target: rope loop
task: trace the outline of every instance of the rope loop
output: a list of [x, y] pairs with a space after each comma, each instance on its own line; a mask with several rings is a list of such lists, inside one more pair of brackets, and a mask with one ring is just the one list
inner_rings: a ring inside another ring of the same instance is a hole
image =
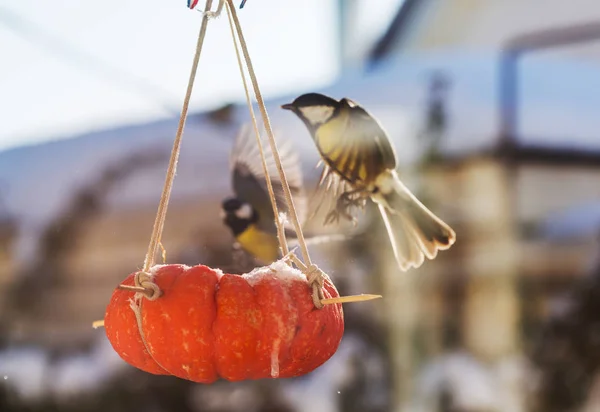
[[324, 284], [325, 274], [317, 265], [311, 264], [303, 272], [307, 278], [308, 283], [312, 286], [312, 297], [314, 305], [318, 309], [322, 309], [324, 306], [322, 302], [324, 298], [323, 289]]
[[152, 276], [148, 273], [143, 271], [140, 271], [135, 274], [134, 280], [135, 286], [144, 290], [143, 294], [148, 300], [153, 301], [159, 298], [162, 294], [161, 290], [156, 283], [152, 280]]
[[323, 288], [325, 274], [317, 265], [313, 264], [309, 265], [304, 272], [310, 285], [316, 284]]

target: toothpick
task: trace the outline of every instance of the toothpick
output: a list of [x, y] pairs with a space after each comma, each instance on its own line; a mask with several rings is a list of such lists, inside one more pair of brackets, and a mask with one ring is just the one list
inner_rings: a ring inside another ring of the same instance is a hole
[[147, 291], [148, 290], [143, 287], [142, 287], [127, 285], [120, 284], [118, 287], [118, 289], [120, 289], [135, 292], [146, 293]]
[[99, 328], [100, 327], [104, 327], [104, 320], [97, 320], [92, 323], [92, 327], [95, 329]]
[[356, 295], [339, 297], [335, 298], [322, 299], [321, 302], [324, 305], [340, 303], [345, 303], [358, 302], [372, 300], [382, 298], [382, 295], [364, 294]]

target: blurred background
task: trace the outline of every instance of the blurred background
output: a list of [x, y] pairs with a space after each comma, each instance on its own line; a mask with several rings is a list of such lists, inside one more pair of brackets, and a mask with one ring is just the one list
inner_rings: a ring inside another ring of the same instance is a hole
[[[239, 14], [277, 137], [290, 141], [300, 154], [307, 188], [314, 189], [318, 178], [316, 149], [300, 121], [278, 106], [310, 90], [356, 100], [380, 119], [395, 144], [404, 181], [432, 210], [455, 228], [458, 241], [452, 248], [403, 277], [398, 273], [378, 213], [368, 208], [351, 240], [312, 247], [313, 260], [330, 274], [341, 293], [383, 293], [383, 300], [345, 305], [346, 331], [338, 352], [323, 366], [302, 378], [205, 385], [143, 373], [124, 363], [110, 347], [103, 329], [92, 330], [91, 322], [101, 318], [115, 286], [143, 263], [184, 93], [201, 14], [187, 9], [184, 0], [130, 0], [29, 2], [0, 0], [0, 343], [0, 411], [188, 411], [192, 412], [277, 411], [410, 411], [423, 412], [600, 411], [600, 136], [600, 2], [592, 0], [249, 0]], [[226, 18], [209, 24], [163, 240], [169, 262], [232, 268], [232, 235], [219, 219], [220, 200], [231, 194], [228, 155], [238, 129], [249, 120]]]

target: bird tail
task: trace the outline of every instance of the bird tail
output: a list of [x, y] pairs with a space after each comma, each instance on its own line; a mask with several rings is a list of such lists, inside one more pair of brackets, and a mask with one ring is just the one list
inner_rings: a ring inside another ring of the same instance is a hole
[[391, 242], [395, 258], [401, 270], [405, 271], [412, 267], [417, 268], [421, 266], [425, 258], [434, 259], [439, 251], [448, 249], [454, 244], [456, 237], [454, 230], [433, 213], [417, 199], [399, 179], [394, 171], [391, 177], [392, 190], [383, 193], [373, 199], [378, 203], [379, 209]]

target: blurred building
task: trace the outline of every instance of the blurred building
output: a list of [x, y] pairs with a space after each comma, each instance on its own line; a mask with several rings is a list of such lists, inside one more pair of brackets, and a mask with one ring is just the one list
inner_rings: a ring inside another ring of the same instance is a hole
[[[587, 104], [578, 91], [585, 87], [597, 88], [585, 79], [575, 80], [578, 72], [555, 77], [557, 84], [539, 82], [535, 91], [531, 85], [544, 76], [542, 66], [531, 68], [538, 62], [576, 67], [593, 70], [600, 53], [600, 5], [590, 1], [567, 3], [556, 1], [407, 1], [371, 54], [371, 67], [376, 68], [394, 56], [399, 61], [411, 55], [430, 55], [447, 52], [448, 59], [454, 58], [452, 53], [488, 56], [497, 63], [492, 84], [499, 93], [486, 104], [492, 107], [496, 125], [485, 128], [485, 139], [463, 147], [462, 153], [445, 154], [432, 160], [422, 183], [424, 191], [456, 228], [459, 240], [450, 253], [445, 253], [419, 271], [437, 281], [417, 281], [411, 288], [421, 291], [419, 302], [425, 312], [397, 328], [399, 341], [410, 330], [426, 329], [429, 352], [423, 358], [435, 356], [436, 351], [463, 350], [486, 366], [508, 364], [527, 351], [541, 324], [555, 309], [556, 297], [590, 270], [597, 256], [599, 227], [596, 216], [600, 206], [600, 151], [594, 129], [578, 128], [569, 116], [578, 117], [567, 105], [568, 94], [579, 96], [578, 108]], [[525, 410], [527, 403], [527, 373], [517, 374], [507, 381], [492, 367], [487, 376], [493, 376], [488, 390], [500, 394], [478, 405], [462, 397], [450, 375], [423, 398], [440, 395], [454, 385], [454, 407], [464, 410]], [[454, 112], [449, 121], [455, 125], [444, 131], [446, 140], [438, 143], [442, 148], [451, 149], [449, 140], [464, 141], [472, 136], [456, 136], [456, 122], [481, 122], [479, 109]], [[474, 71], [470, 80], [460, 75], [453, 83], [476, 82], [483, 73]], [[454, 100], [465, 99], [468, 94], [454, 92]], [[533, 96], [544, 90], [544, 101]], [[453, 330], [446, 339], [439, 331]], [[389, 283], [399, 284], [391, 272]], [[398, 312], [406, 307], [396, 300]], [[551, 117], [555, 112], [563, 112], [563, 117]], [[404, 355], [398, 363], [407, 362]]]
[[0, 214], [0, 299], [5, 301], [6, 297], [4, 295], [8, 289], [8, 285], [15, 281], [15, 272], [16, 266], [11, 252], [14, 241], [17, 235], [17, 231], [16, 223], [9, 215]]
[[[375, 61], [386, 58], [390, 55], [443, 49], [454, 50], [466, 50], [499, 51], [505, 47], [506, 43], [516, 36], [544, 30], [595, 22], [600, 19], [600, 10], [595, 0], [579, 0], [567, 3], [560, 0], [509, 0], [500, 2], [492, 0], [405, 0], [387, 31], [371, 51], [370, 60]], [[594, 60], [598, 60], [599, 44], [590, 44], [564, 51], [563, 57], [577, 59], [585, 57]]]

